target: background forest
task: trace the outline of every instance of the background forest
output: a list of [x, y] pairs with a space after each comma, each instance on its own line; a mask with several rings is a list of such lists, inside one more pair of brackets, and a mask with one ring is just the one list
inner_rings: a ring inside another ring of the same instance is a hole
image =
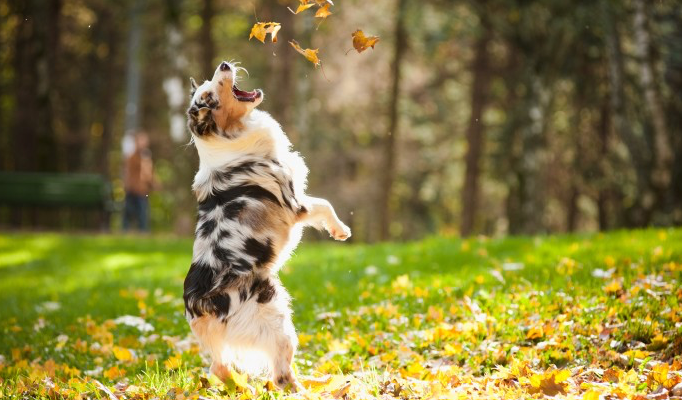
[[[123, 201], [122, 154], [126, 135], [142, 128], [151, 135], [156, 174], [162, 188], [151, 195], [153, 230], [190, 233], [196, 208], [189, 185], [199, 162], [184, 123], [191, 75], [198, 80], [210, 77], [219, 60], [239, 60], [249, 72], [242, 89], [263, 88], [266, 100], [260, 107], [275, 115], [311, 169], [309, 193], [330, 199], [358, 241], [418, 238], [428, 234], [527, 234], [570, 231], [593, 231], [629, 227], [680, 225], [682, 219], [682, 2], [675, 0], [537, 0], [431, 0], [337, 0], [323, 24], [310, 11], [294, 15], [298, 1], [255, 0], [0, 0], [0, 171], [98, 172], [112, 182], [115, 201]], [[0, 226], [29, 227], [46, 223], [52, 228], [73, 225], [68, 213], [44, 219], [38, 211], [0, 208]], [[256, 21], [281, 22], [278, 43], [248, 41], [250, 29]], [[351, 33], [357, 29], [382, 38], [375, 47], [360, 54], [352, 50]], [[294, 51], [287, 42], [294, 38], [305, 48], [319, 48], [323, 72]], [[112, 228], [117, 231], [121, 217], [115, 216]]]

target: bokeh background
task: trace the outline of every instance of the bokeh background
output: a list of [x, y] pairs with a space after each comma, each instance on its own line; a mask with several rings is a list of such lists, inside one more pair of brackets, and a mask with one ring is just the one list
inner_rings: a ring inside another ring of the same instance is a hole
[[[311, 169], [309, 193], [329, 199], [353, 230], [355, 241], [408, 240], [431, 234], [493, 235], [606, 230], [629, 227], [680, 225], [682, 219], [682, 2], [675, 0], [460, 0], [456, 1], [378, 0], [372, 1], [336, 0], [330, 17], [321, 23], [310, 10], [293, 16], [298, 1], [184, 0], [0, 0], [0, 168], [3, 172], [32, 171], [68, 173], [95, 172], [111, 183], [116, 204], [123, 202], [122, 167], [124, 150], [132, 132], [142, 129], [149, 133], [160, 189], [151, 194], [152, 231], [192, 234], [196, 206], [189, 187], [199, 162], [184, 124], [191, 76], [198, 80], [210, 77], [219, 60], [239, 60], [249, 72], [242, 89], [263, 88], [266, 100], [261, 106], [277, 118]], [[81, 230], [90, 228], [79, 210], [0, 206], [1, 229]], [[247, 39], [255, 21], [281, 22], [278, 44]], [[376, 47], [359, 54], [352, 50], [351, 33], [357, 29], [382, 38]], [[319, 48], [323, 70], [316, 69], [286, 43], [293, 38], [304, 47]], [[120, 205], [111, 220], [111, 231], [120, 230]]]

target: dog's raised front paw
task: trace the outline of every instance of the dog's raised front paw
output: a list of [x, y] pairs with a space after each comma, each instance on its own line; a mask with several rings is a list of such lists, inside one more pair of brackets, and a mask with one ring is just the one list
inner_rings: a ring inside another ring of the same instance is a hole
[[330, 236], [336, 240], [343, 241], [351, 236], [351, 229], [340, 221], [331, 226], [329, 230]]

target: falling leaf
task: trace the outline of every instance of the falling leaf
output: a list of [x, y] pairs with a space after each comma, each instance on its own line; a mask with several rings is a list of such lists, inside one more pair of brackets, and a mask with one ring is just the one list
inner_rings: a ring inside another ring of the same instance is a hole
[[316, 66], [319, 66], [321, 62], [317, 54], [320, 49], [302, 49], [296, 40], [292, 40], [289, 42], [294, 49], [301, 54], [308, 60]]
[[362, 30], [357, 29], [352, 35], [353, 42], [353, 46], [359, 54], [371, 46], [374, 50], [374, 47], [380, 39], [378, 36], [365, 36]]
[[326, 19], [326, 18], [333, 13], [330, 11], [329, 10], [330, 6], [329, 2], [322, 7], [317, 10], [314, 17], [319, 18]]
[[295, 12], [291, 11], [295, 14], [299, 14], [299, 13], [308, 9], [314, 6], [316, 4], [311, 2], [309, 3], [304, 3], [299, 5]]
[[259, 22], [254, 24], [252, 28], [249, 36], [249, 40], [254, 37], [263, 43], [265, 42], [266, 35], [269, 33], [271, 34], [271, 39], [273, 43], [277, 43], [277, 35], [282, 26], [276, 22]]

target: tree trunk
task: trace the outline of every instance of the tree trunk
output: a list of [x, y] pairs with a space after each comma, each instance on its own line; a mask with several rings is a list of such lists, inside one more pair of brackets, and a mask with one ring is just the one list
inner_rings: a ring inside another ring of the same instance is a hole
[[[113, 62], [106, 62], [104, 68], [105, 74], [109, 78], [105, 79], [104, 90], [101, 103], [102, 111], [102, 133], [98, 160], [100, 173], [109, 180], [111, 175], [110, 166], [110, 159], [111, 147], [113, 143], [113, 137], [115, 109], [115, 98], [119, 80], [115, 78], [116, 74], [116, 64]], [[105, 32], [108, 51], [108, 57], [113, 61], [118, 55], [118, 32], [114, 17], [114, 13], [107, 8], [104, 12], [102, 23], [106, 25]]]
[[15, 83], [15, 108], [13, 124], [14, 150], [14, 168], [18, 170], [33, 171], [55, 171], [57, 162], [54, 152], [55, 146], [55, 138], [53, 126], [52, 98], [53, 92], [52, 78], [58, 46], [59, 34], [59, 23], [61, 8], [61, 1], [53, 1], [47, 8], [31, 0], [15, 2], [18, 25], [16, 31], [14, 65], [16, 74]]
[[276, 56], [270, 57], [270, 68], [268, 89], [273, 93], [287, 94], [285, 95], [271, 96], [269, 101], [272, 105], [266, 105], [273, 116], [280, 123], [287, 133], [289, 137], [294, 143], [299, 139], [295, 129], [287, 130], [291, 126], [292, 118], [292, 105], [296, 103], [289, 97], [296, 92], [294, 75], [294, 68], [296, 53], [291, 51], [288, 43], [289, 39], [286, 35], [294, 35], [296, 31], [295, 25], [298, 18], [278, 1], [272, 0], [268, 2], [272, 9], [272, 17], [268, 20], [277, 21], [287, 28], [286, 32], [280, 31], [279, 39], [277, 43], [272, 44], [273, 52]]
[[380, 208], [380, 223], [379, 236], [381, 240], [386, 240], [390, 238], [390, 226], [392, 214], [391, 211], [392, 207], [391, 200], [393, 186], [395, 175], [395, 157], [396, 147], [399, 125], [398, 107], [401, 76], [401, 66], [407, 40], [404, 23], [406, 11], [407, 0], [398, 0], [396, 14], [394, 53], [391, 78], [391, 94], [389, 106], [389, 129], [384, 140], [384, 162], [381, 180], [381, 190], [379, 206]]
[[475, 53], [473, 62], [471, 66], [473, 77], [471, 92], [471, 112], [466, 137], [468, 147], [465, 159], [466, 167], [462, 195], [462, 208], [460, 234], [464, 237], [474, 233], [476, 216], [478, 209], [479, 181], [481, 173], [481, 158], [484, 151], [485, 141], [485, 133], [482, 119], [488, 96], [489, 74], [489, 61], [487, 48], [491, 38], [491, 30], [485, 22], [482, 26], [484, 30], [475, 45]]
[[199, 32], [199, 36], [201, 52], [200, 56], [203, 79], [211, 79], [215, 70], [214, 60], [215, 56], [215, 46], [212, 34], [212, 18], [215, 13], [214, 8], [213, 0], [203, 0], [201, 13], [202, 23], [201, 28]]
[[184, 76], [183, 67], [187, 61], [183, 53], [183, 35], [181, 29], [181, 4], [179, 0], [166, 0], [166, 35], [167, 39], [166, 54], [167, 61], [171, 67], [169, 75], [164, 79], [163, 88], [166, 93], [169, 112], [169, 132], [172, 140], [176, 142], [181, 142], [187, 140], [185, 109], [187, 105], [187, 92], [184, 88], [186, 84], [187, 80]]
[[521, 233], [526, 234], [536, 234], [545, 231], [544, 216], [546, 191], [543, 183], [545, 160], [544, 153], [546, 146], [544, 135], [545, 128], [547, 121], [548, 104], [550, 99], [549, 92], [542, 81], [541, 77], [531, 73], [529, 77], [528, 86], [529, 96], [527, 109], [528, 119], [525, 126], [521, 130], [521, 137], [523, 153], [520, 163], [520, 171], [523, 178], [520, 194], [521, 198]]
[[597, 198], [598, 222], [600, 231], [605, 231], [610, 228], [609, 221], [609, 188], [610, 184], [607, 178], [607, 173], [605, 164], [608, 153], [608, 137], [610, 129], [610, 108], [606, 102], [601, 108], [599, 126], [598, 130], [599, 132], [599, 182]]
[[654, 146], [654, 166], [651, 179], [654, 186], [660, 191], [664, 191], [669, 187], [671, 175], [670, 170], [673, 159], [673, 155], [669, 138], [663, 106], [655, 86], [654, 72], [651, 66], [650, 35], [647, 24], [646, 5], [644, 0], [634, 0], [635, 9], [634, 22], [634, 29], [636, 48], [640, 69], [640, 83], [644, 91], [646, 108], [651, 118], [654, 134], [653, 142]]
[[143, 1], [135, 1], [130, 6], [130, 29], [128, 41], [126, 88], [125, 127], [125, 132], [122, 144], [124, 155], [131, 153], [134, 149], [133, 133], [140, 128], [141, 110], [140, 92], [141, 90], [141, 56], [140, 47], [142, 40], [142, 28], [140, 19], [140, 15], [142, 11]]
[[626, 116], [624, 82], [624, 65], [620, 39], [612, 11], [608, 0], [602, 0], [602, 9], [605, 26], [608, 67], [610, 98], [610, 107], [613, 119], [613, 125], [616, 132], [627, 147], [637, 175], [638, 197], [637, 203], [630, 211], [631, 215], [627, 218], [627, 225], [643, 226], [648, 225], [649, 217], [646, 211], [646, 198], [653, 196], [650, 190], [650, 172], [648, 146], [638, 137], [633, 132]]

